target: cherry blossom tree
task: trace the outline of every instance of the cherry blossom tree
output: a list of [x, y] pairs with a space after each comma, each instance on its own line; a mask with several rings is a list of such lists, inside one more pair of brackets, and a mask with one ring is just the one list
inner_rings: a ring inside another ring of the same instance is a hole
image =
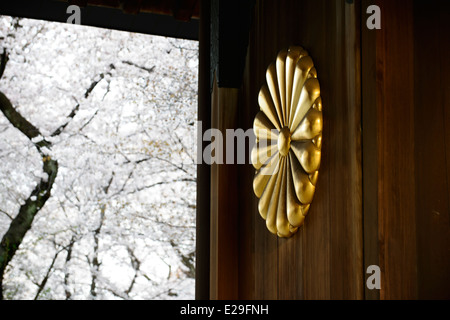
[[73, 25], [0, 16], [0, 42], [3, 49], [0, 71], [0, 234], [0, 298], [9, 299], [189, 299], [194, 297], [196, 154], [195, 137], [198, 49], [197, 42]]

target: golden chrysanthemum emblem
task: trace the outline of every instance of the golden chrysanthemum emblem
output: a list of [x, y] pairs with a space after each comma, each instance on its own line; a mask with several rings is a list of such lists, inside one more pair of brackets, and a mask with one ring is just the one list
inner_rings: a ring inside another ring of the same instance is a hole
[[253, 185], [255, 194], [259, 198], [258, 209], [270, 232], [282, 237], [291, 237], [303, 223], [312, 202], [318, 177], [318, 171], [320, 166], [323, 122], [322, 111], [322, 103], [320, 95], [320, 87], [313, 61], [306, 51], [302, 47], [292, 46], [288, 50], [284, 50], [279, 53], [275, 62], [268, 67], [266, 74], [267, 84], [261, 88], [258, 99], [260, 110], [255, 118], [253, 127], [256, 138], [256, 143], [252, 151], [252, 163], [256, 170]]

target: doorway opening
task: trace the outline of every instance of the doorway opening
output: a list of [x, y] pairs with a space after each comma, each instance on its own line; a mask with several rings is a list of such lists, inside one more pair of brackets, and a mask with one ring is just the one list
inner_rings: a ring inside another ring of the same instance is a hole
[[[0, 155], [3, 164], [0, 169], [0, 235], [5, 238], [23, 207], [38, 205], [34, 220], [3, 274], [2, 297], [8, 299], [193, 299], [195, 294], [196, 141], [198, 46], [197, 41], [6, 16], [0, 16], [0, 41], [3, 53], [0, 89], [16, 113], [36, 129], [32, 135], [10, 116], [6, 107], [0, 115]], [[51, 182], [51, 191], [43, 206], [38, 206], [43, 192], [36, 187]], [[45, 170], [45, 163], [57, 161], [57, 170], [54, 177]]]

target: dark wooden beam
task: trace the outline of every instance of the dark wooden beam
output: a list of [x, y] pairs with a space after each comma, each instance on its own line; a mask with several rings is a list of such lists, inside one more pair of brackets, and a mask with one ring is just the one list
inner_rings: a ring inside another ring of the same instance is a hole
[[218, 87], [237, 88], [241, 86], [247, 51], [249, 31], [252, 21], [254, 6], [254, 0], [215, 0], [211, 2], [211, 74], [216, 74], [217, 83]]
[[[133, 32], [194, 40], [198, 40], [198, 33], [199, 23], [198, 19], [191, 19], [188, 21], [177, 20], [173, 15], [163, 14], [155, 10], [156, 13], [148, 12], [144, 7], [140, 7], [138, 11], [135, 3], [134, 7], [130, 2], [129, 7], [109, 7], [94, 5], [88, 5], [81, 8], [81, 24], [84, 25]], [[66, 22], [70, 15], [65, 12], [70, 3], [65, 1], [45, 0], [16, 0], [12, 1], [0, 1], [0, 14], [5, 15], [36, 19], [59, 22]], [[122, 9], [131, 13], [141, 12], [138, 14], [126, 14]], [[83, 6], [85, 2], [76, 2]]]
[[[196, 289], [195, 296], [197, 300], [205, 300], [209, 299], [210, 281], [210, 188], [211, 170], [210, 166], [203, 162], [197, 164], [197, 204], [196, 227]], [[203, 133], [211, 127], [211, 106], [210, 83], [210, 64], [209, 60], [210, 54], [209, 47], [210, 33], [209, 35], [210, 25], [210, 3], [206, 0], [202, 0], [200, 11], [199, 50], [199, 78], [198, 115], [198, 119], [202, 124], [202, 130], [197, 133], [203, 137]], [[198, 143], [198, 153], [202, 153], [207, 144], [200, 139]]]
[[199, 19], [200, 4], [201, 0], [58, 0], [83, 7], [90, 6], [99, 6], [122, 9], [127, 13], [132, 13], [136, 14], [142, 12], [175, 16], [176, 19], [186, 21], [190, 20], [191, 18], [195, 19]]

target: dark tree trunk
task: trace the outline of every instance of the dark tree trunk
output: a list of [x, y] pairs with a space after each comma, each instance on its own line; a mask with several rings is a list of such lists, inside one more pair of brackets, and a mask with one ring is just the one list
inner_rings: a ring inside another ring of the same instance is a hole
[[[0, 243], [0, 300], [3, 300], [3, 281], [6, 268], [16, 252], [28, 230], [31, 228], [34, 218], [50, 197], [50, 193], [58, 171], [58, 163], [45, 153], [42, 149], [44, 147], [50, 149], [52, 144], [47, 141], [42, 139], [36, 143], [32, 142], [37, 149], [42, 158], [43, 167], [43, 171], [47, 174], [47, 178], [42, 178], [25, 202], [20, 208], [19, 213], [12, 221], [7, 231], [4, 235]], [[41, 136], [39, 130], [17, 112], [7, 97], [0, 91], [0, 110], [14, 127], [23, 133], [31, 142], [33, 138]], [[0, 58], [0, 79], [5, 69], [8, 58], [5, 50]]]

